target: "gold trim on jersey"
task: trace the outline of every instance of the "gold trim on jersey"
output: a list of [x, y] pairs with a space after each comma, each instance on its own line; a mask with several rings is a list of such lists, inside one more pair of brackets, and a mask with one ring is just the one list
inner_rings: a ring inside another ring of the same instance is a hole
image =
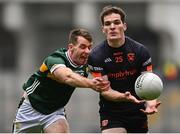
[[48, 69], [48, 68], [44, 62], [40, 67], [40, 71], [43, 72], [47, 71]]

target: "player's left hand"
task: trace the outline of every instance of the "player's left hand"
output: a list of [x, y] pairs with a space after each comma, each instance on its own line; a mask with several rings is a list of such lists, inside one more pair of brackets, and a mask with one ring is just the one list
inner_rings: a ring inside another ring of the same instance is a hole
[[122, 100], [135, 103], [138, 104], [146, 102], [144, 101], [146, 100], [138, 100], [135, 96], [131, 95], [132, 94], [128, 91], [127, 90], [124, 94], [124, 98]]
[[156, 109], [160, 106], [161, 102], [157, 100], [153, 100], [151, 101], [147, 101], [145, 105], [146, 106], [145, 110], [141, 109], [139, 110], [142, 111], [144, 113], [150, 115], [148, 114], [153, 114], [158, 112], [158, 109]]

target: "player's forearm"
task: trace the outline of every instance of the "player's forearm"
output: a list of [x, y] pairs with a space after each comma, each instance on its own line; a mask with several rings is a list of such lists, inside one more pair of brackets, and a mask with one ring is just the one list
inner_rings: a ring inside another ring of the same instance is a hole
[[125, 94], [123, 93], [121, 93], [112, 89], [107, 90], [109, 91], [105, 91], [101, 93], [102, 96], [108, 100], [117, 102], [120, 101], [124, 101], [125, 99]]
[[54, 71], [54, 74], [58, 81], [58, 82], [62, 83], [75, 87], [80, 87], [91, 88], [92, 86], [92, 80], [90, 79], [88, 79], [78, 74], [73, 72], [71, 69], [64, 67], [63, 68], [59, 68]]
[[76, 87], [93, 88], [92, 87], [92, 80], [90, 79], [88, 79], [79, 75], [80, 74], [72, 73], [68, 75], [67, 78], [68, 79], [65, 79], [64, 83], [65, 83], [71, 86]]

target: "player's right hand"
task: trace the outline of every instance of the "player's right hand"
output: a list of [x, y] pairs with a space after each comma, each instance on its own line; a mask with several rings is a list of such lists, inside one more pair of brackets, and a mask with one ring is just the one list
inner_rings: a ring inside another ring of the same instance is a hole
[[92, 79], [93, 83], [93, 87], [92, 87], [95, 91], [100, 92], [106, 91], [109, 90], [110, 86], [110, 82], [108, 80], [104, 80], [104, 79], [100, 77], [97, 77]]

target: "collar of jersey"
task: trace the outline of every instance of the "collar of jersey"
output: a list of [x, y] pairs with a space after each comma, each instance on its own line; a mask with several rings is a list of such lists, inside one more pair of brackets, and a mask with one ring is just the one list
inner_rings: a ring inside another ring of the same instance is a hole
[[68, 53], [68, 52], [69, 51], [65, 52], [66, 56], [70, 63], [74, 68], [82, 67], [84, 65], [79, 66], [73, 62]]

